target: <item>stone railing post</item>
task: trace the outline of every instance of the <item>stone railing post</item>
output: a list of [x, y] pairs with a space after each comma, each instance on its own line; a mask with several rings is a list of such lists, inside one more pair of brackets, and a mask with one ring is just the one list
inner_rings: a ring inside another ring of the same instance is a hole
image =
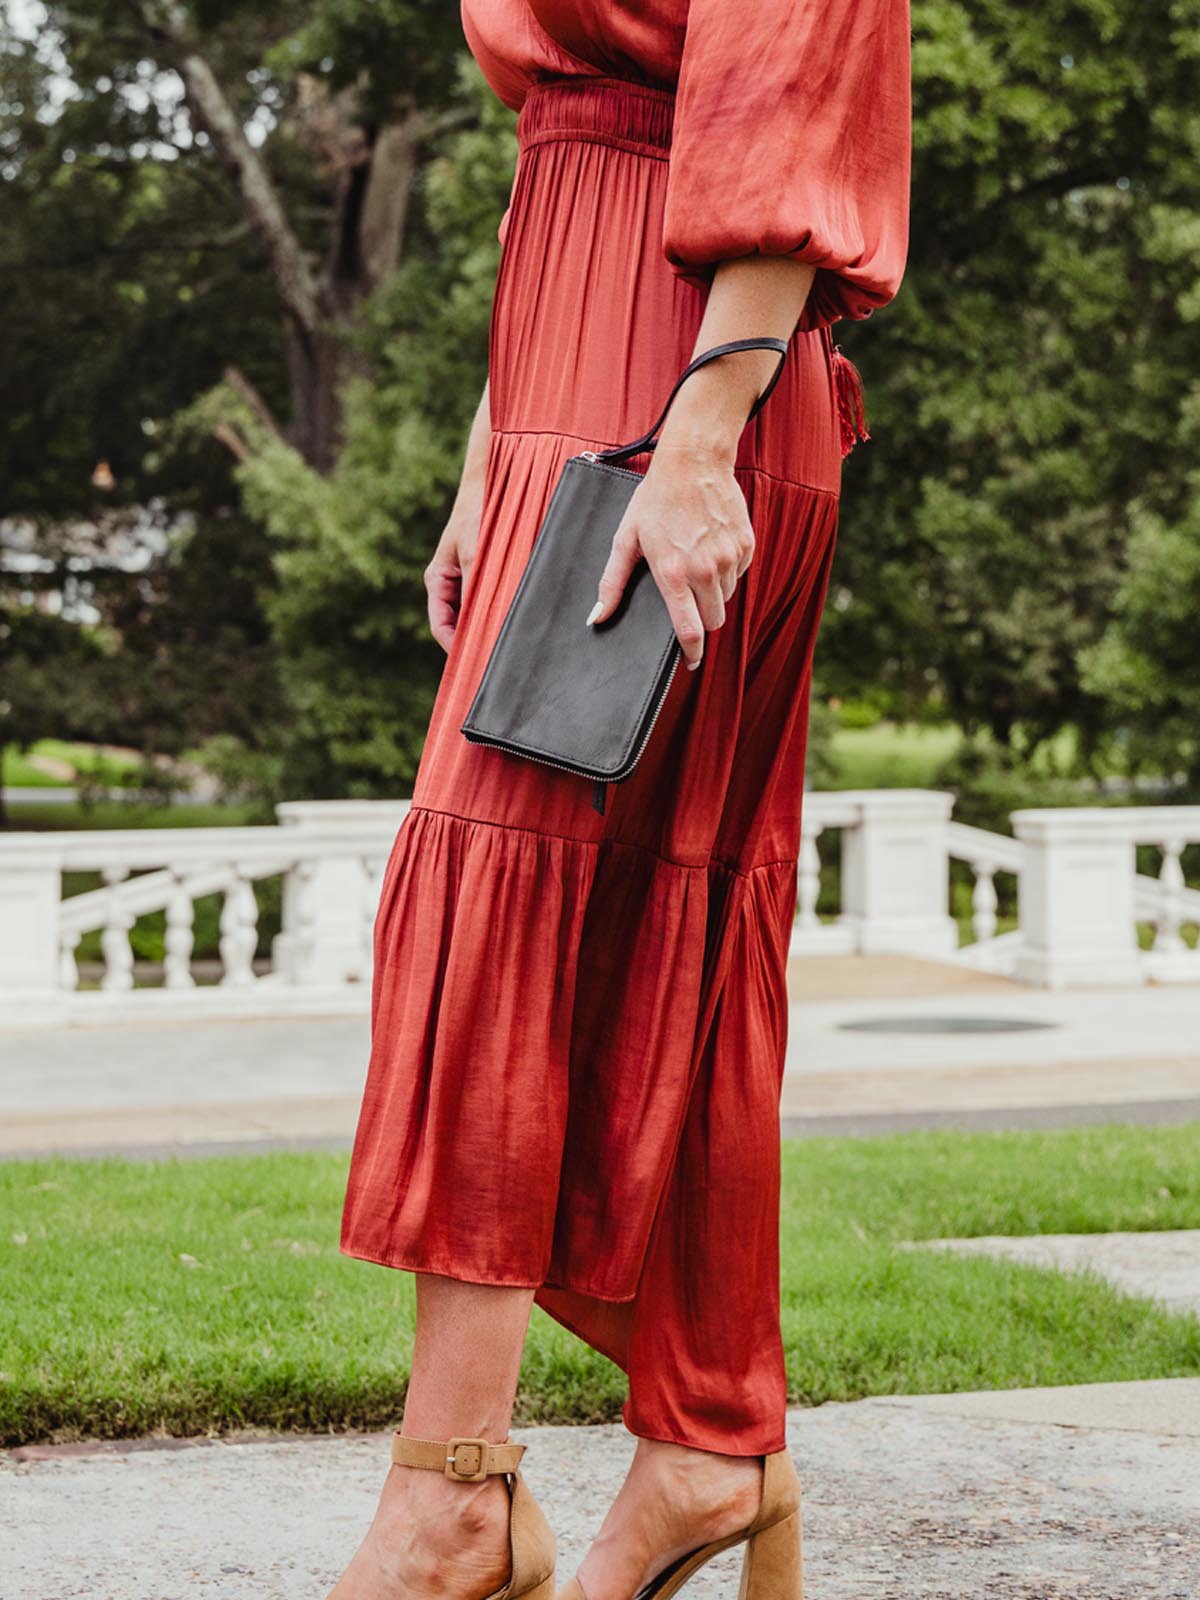
[[866, 954], [900, 953], [940, 960], [953, 953], [958, 947], [957, 927], [949, 913], [949, 849], [947, 832], [954, 796], [937, 790], [839, 791], [838, 800], [856, 807], [859, 822], [844, 831], [842, 847], [842, 921], [853, 929], [856, 950]]
[[1025, 849], [1020, 889], [1022, 943], [1014, 973], [1019, 979], [1045, 987], [1139, 984], [1144, 978], [1135, 927], [1136, 854], [1129, 816], [1120, 809], [1067, 809], [1018, 810], [1011, 816], [1015, 834]]
[[58, 852], [46, 848], [40, 834], [13, 835], [0, 839], [0, 1019], [15, 1012], [18, 1005], [47, 998], [58, 990], [60, 962], [59, 910], [61, 901], [61, 861]]
[[408, 807], [408, 802], [352, 801], [282, 802], [276, 812], [285, 836], [296, 835], [299, 866], [287, 874], [284, 884], [281, 931], [272, 944], [273, 967], [285, 982], [307, 986], [333, 986], [371, 980], [370, 908], [379, 891], [375, 863], [386, 859], [389, 844]]

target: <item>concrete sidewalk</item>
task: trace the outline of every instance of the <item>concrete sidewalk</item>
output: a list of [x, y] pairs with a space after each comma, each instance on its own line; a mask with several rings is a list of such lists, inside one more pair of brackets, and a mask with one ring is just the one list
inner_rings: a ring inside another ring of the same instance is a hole
[[[1195, 1600], [1200, 1569], [1200, 1379], [1050, 1390], [874, 1399], [789, 1413], [789, 1442], [804, 1486], [806, 1594], [821, 1600]], [[386, 1435], [199, 1444], [176, 1448], [21, 1451], [0, 1458], [0, 1594], [7, 1600], [154, 1600], [323, 1600], [369, 1521], [388, 1457]], [[634, 1442], [621, 1426], [513, 1430], [530, 1448], [522, 1466], [558, 1535], [560, 1580], [573, 1573], [624, 1473]], [[721, 1556], [688, 1585], [687, 1595], [706, 1600], [734, 1592], [741, 1551]]]
[[[1190, 987], [1047, 993], [954, 966], [899, 957], [816, 957], [792, 961], [788, 1053], [782, 1100], [785, 1133], [864, 1132], [910, 1126], [1021, 1126], [1112, 1118], [1163, 1121], [1200, 1118], [1200, 988]], [[0, 1156], [50, 1152], [207, 1150], [348, 1144], [353, 1133], [369, 1049], [368, 1021], [362, 1017], [0, 1030]]]
[[1104, 1277], [1124, 1294], [1154, 1299], [1170, 1312], [1200, 1315], [1200, 1229], [1096, 1234], [1047, 1234], [1022, 1237], [990, 1236], [924, 1241], [912, 1244], [907, 1248], [941, 1249], [960, 1254], [983, 1254], [1026, 1265], [1066, 1272], [1083, 1271]]

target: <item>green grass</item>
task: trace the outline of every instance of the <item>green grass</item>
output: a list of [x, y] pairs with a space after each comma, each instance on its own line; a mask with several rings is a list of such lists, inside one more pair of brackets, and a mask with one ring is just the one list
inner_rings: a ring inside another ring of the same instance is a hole
[[137, 760], [113, 755], [97, 747], [82, 743], [45, 738], [23, 753], [10, 746], [0, 752], [0, 768], [3, 783], [10, 786], [47, 787], [69, 786], [72, 780], [54, 777], [41, 772], [30, 763], [30, 756], [45, 756], [70, 763], [80, 773], [84, 773], [104, 784], [116, 787], [131, 785], [136, 786], [140, 778], [141, 766]]
[[0, 754], [0, 777], [5, 786], [28, 788], [46, 788], [67, 787], [67, 780], [49, 775], [32, 765], [27, 754], [7, 747]]
[[836, 767], [835, 788], [866, 789], [898, 787], [909, 788], [926, 788], [934, 786], [939, 769], [955, 754], [962, 741], [961, 731], [953, 725], [921, 726], [880, 722], [867, 728], [840, 728], [832, 737], [832, 757]]
[[[303, 1429], [387, 1426], [401, 1410], [413, 1324], [413, 1278], [339, 1256], [337, 1235], [346, 1166], [344, 1155], [282, 1154], [155, 1164], [59, 1161], [0, 1165], [0, 1443], [147, 1433], [191, 1434], [248, 1427]], [[1105, 1283], [1007, 1263], [896, 1249], [899, 1240], [964, 1234], [1200, 1227], [1200, 1124], [1163, 1129], [1107, 1127], [1020, 1134], [921, 1133], [882, 1138], [799, 1141], [784, 1146], [782, 1242], [784, 1329], [791, 1399], [807, 1403], [869, 1395], [1200, 1374], [1200, 1323], [1119, 1294]], [[535, 1308], [522, 1371], [519, 1421], [615, 1420], [625, 1391], [623, 1375]]]
[[184, 828], [218, 826], [238, 826], [261, 820], [249, 807], [208, 804], [170, 806], [143, 802], [107, 801], [87, 807], [77, 804], [24, 802], [8, 806], [9, 831], [74, 831], [96, 829]]
[[[899, 787], [938, 788], [945, 764], [958, 754], [964, 743], [963, 731], [951, 723], [928, 725], [881, 720], [865, 727], [840, 727], [832, 734], [831, 755], [835, 770], [832, 788], [874, 789]], [[1079, 742], [1074, 728], [1066, 727], [1040, 748], [1031, 761], [1028, 776], [1035, 787], [1055, 778], [1058, 773], [1069, 770]], [[1030, 803], [1065, 803], [1039, 799]]]

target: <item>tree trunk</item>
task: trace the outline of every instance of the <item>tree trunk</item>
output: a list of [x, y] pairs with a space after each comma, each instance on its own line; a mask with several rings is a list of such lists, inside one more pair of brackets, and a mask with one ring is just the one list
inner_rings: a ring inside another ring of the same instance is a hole
[[302, 337], [290, 326], [285, 331], [292, 419], [287, 434], [290, 443], [316, 471], [326, 474], [334, 464], [339, 434], [340, 416], [339, 390], [344, 373], [346, 353], [332, 329], [321, 327], [313, 337]]

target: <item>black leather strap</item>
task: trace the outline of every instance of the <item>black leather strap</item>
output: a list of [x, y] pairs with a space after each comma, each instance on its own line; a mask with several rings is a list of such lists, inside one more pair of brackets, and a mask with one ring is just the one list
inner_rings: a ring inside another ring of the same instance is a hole
[[754, 417], [766, 402], [781, 377], [789, 345], [785, 340], [765, 336], [726, 342], [696, 356], [677, 380], [657, 421], [647, 433], [629, 444], [596, 453], [594, 459], [611, 464], [620, 463], [643, 451], [652, 451], [657, 443], [657, 438], [677, 394], [686, 379], [702, 366], [724, 355], [751, 349], [768, 349], [777, 352], [781, 359], [774, 373], [747, 416], [747, 423]]

